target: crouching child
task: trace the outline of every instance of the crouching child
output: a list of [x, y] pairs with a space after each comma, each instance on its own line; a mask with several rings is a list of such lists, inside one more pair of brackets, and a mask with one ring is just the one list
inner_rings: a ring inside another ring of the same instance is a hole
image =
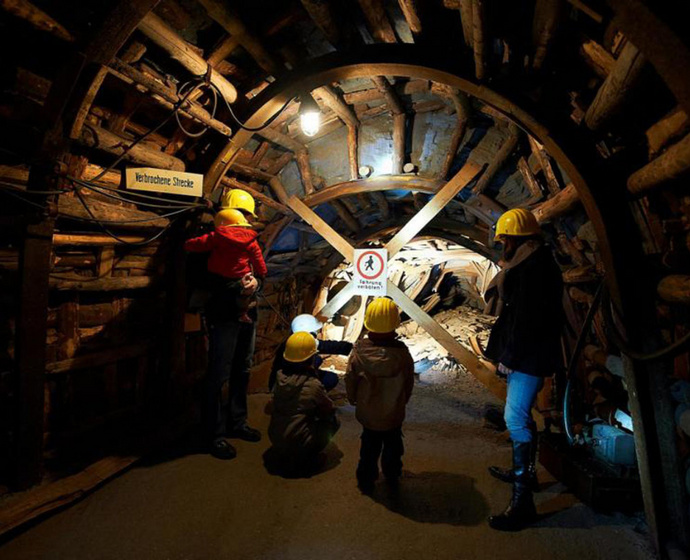
[[392, 300], [378, 297], [367, 306], [364, 323], [369, 335], [356, 343], [349, 359], [345, 380], [348, 398], [356, 407], [356, 418], [362, 425], [360, 458], [356, 474], [360, 490], [366, 494], [371, 493], [379, 474], [379, 457], [384, 477], [389, 484], [395, 487], [402, 472], [402, 457], [404, 452], [402, 426], [405, 416], [406, 405], [412, 393], [414, 382], [414, 363], [409, 351], [403, 342], [397, 339], [395, 330], [400, 324], [399, 310]]
[[268, 434], [272, 445], [273, 460], [279, 463], [282, 469], [289, 472], [296, 472], [314, 470], [325, 457], [322, 453], [337, 431], [340, 425], [335, 413], [335, 407], [325, 388], [317, 376], [314, 359], [318, 351], [316, 339], [308, 332], [297, 332], [290, 336], [285, 345], [283, 366], [277, 373], [277, 380], [273, 390], [273, 399], [269, 406], [271, 417]]

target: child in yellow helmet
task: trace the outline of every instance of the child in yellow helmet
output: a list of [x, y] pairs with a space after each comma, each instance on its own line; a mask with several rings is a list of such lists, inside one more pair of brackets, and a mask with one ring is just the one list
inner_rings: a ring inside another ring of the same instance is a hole
[[400, 314], [395, 302], [386, 298], [377, 298], [367, 306], [364, 323], [369, 335], [356, 343], [349, 359], [345, 378], [348, 400], [356, 406], [356, 417], [363, 427], [361, 439], [360, 459], [356, 474], [360, 490], [366, 494], [372, 493], [379, 471], [378, 465], [380, 457], [382, 471], [388, 483], [395, 486], [402, 472], [402, 457], [404, 450], [402, 439], [402, 426], [405, 416], [405, 409], [413, 390], [414, 380], [414, 362], [405, 344], [397, 338], [395, 330], [400, 324]]
[[317, 376], [314, 359], [317, 354], [317, 342], [312, 334], [305, 332], [296, 332], [289, 337], [285, 345], [283, 367], [277, 374], [277, 380], [273, 392], [273, 400], [269, 407], [271, 418], [268, 434], [272, 443], [271, 456], [284, 472], [295, 473], [311, 470], [319, 466], [319, 458], [323, 458], [322, 452], [340, 427], [335, 412], [335, 407], [325, 388]]

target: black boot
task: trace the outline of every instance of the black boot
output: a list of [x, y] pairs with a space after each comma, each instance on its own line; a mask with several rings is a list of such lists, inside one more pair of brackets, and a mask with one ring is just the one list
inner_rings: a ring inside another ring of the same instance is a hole
[[[536, 427], [533, 431], [533, 437], [530, 445], [530, 449], [528, 471], [528, 477], [527, 481], [532, 492], [540, 492], [540, 486], [537, 478], [536, 467], [536, 458], [538, 446], [538, 435], [537, 437]], [[503, 482], [513, 484], [515, 481], [515, 474], [513, 470], [496, 466], [490, 466], [488, 469], [489, 473], [495, 478]]]
[[507, 531], [518, 531], [536, 521], [536, 509], [533, 502], [532, 491], [529, 484], [529, 465], [531, 454], [531, 446], [529, 442], [517, 443], [513, 442], [513, 474], [514, 478], [513, 487], [513, 494], [509, 504], [503, 513], [489, 518], [489, 524], [493, 529]]

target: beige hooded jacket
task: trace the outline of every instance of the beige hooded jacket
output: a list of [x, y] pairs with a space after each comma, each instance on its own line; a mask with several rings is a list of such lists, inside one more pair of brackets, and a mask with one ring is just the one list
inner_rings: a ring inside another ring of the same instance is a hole
[[405, 415], [405, 407], [411, 395], [414, 383], [414, 362], [404, 343], [393, 338], [379, 337], [370, 333], [368, 337], [357, 342], [350, 356], [345, 379], [348, 398], [351, 403], [356, 405], [356, 418], [367, 430], [386, 431], [398, 428], [402, 425]]

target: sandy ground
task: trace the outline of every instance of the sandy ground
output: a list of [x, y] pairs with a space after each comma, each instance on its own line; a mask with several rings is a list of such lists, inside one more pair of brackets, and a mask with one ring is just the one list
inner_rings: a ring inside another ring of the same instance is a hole
[[[531, 559], [645, 559], [653, 557], [639, 518], [600, 515], [582, 505], [540, 469], [544, 490], [536, 496], [542, 518], [535, 528], [512, 534], [494, 532], [486, 524], [487, 515], [502, 508], [509, 498], [510, 487], [489, 477], [486, 468], [492, 464], [508, 464], [510, 452], [506, 436], [484, 426], [482, 412], [492, 398], [475, 380], [464, 375], [450, 386], [442, 376], [426, 375], [416, 387], [405, 428], [405, 471], [399, 496], [391, 495], [382, 482], [371, 497], [360, 496], [354, 481], [360, 431], [351, 406], [341, 407], [342, 428], [329, 451], [327, 470], [308, 479], [287, 479], [267, 473], [261, 458], [269, 443], [238, 443], [238, 458], [226, 463], [201, 454], [173, 454], [150, 458], [74, 506], [42, 522], [0, 547], [1, 560], [38, 559], [147, 559], [151, 560], [232, 559], [320, 560], [329, 559]], [[251, 422], [265, 432], [269, 420], [262, 412], [267, 396], [251, 396]]]

